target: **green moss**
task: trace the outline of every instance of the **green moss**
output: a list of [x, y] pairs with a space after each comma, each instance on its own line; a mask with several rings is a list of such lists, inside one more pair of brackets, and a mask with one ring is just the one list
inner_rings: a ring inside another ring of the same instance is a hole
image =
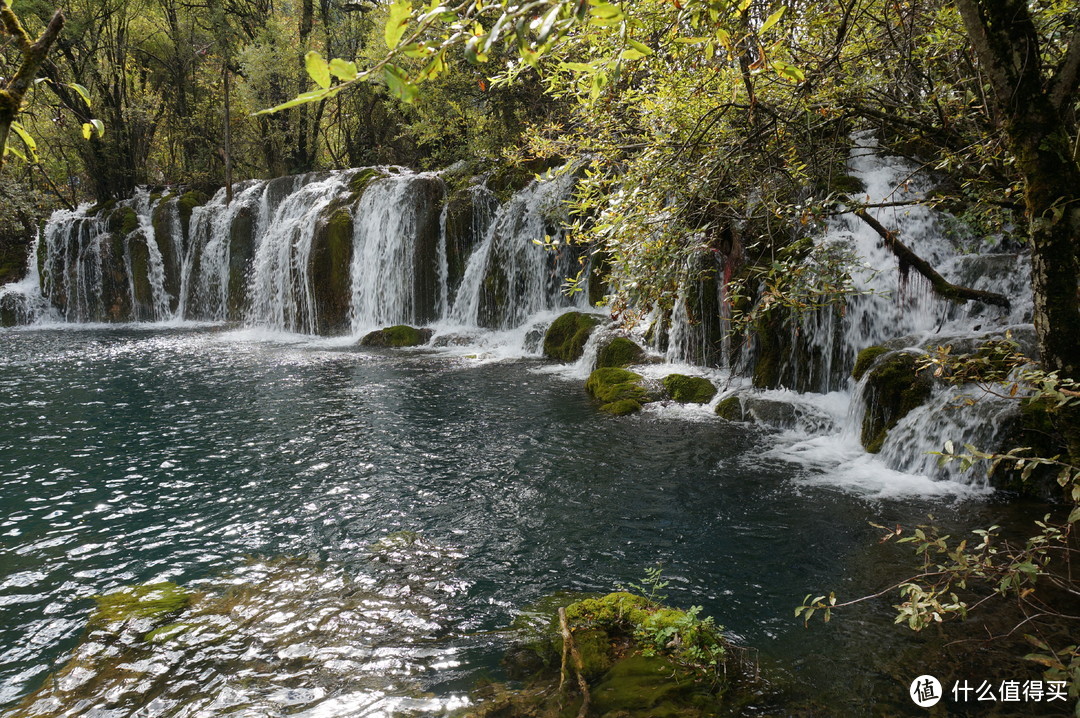
[[358, 200], [361, 197], [371, 182], [385, 176], [381, 171], [375, 168], [365, 168], [356, 173], [349, 181], [350, 190]]
[[930, 377], [919, 372], [915, 356], [906, 352], [896, 352], [879, 363], [867, 374], [866, 409], [862, 425], [861, 440], [864, 447], [869, 453], [876, 453], [880, 451], [888, 432], [910, 411], [925, 402], [932, 390]]
[[653, 400], [651, 393], [638, 383], [643, 379], [641, 375], [624, 369], [616, 368], [601, 368], [592, 372], [586, 383], [586, 391], [595, 398], [606, 404], [628, 400], [633, 400], [639, 403], [643, 403]]
[[594, 315], [577, 312], [568, 312], [557, 318], [549, 327], [544, 337], [543, 350], [546, 357], [572, 363], [581, 357], [586, 343], [590, 335], [601, 322], [600, 318]]
[[848, 174], [835, 174], [829, 182], [829, 190], [850, 195], [856, 195], [863, 194], [867, 191], [864, 182], [858, 178]]
[[110, 212], [115, 208], [117, 203], [115, 199], [109, 199], [97, 203], [90, 208], [87, 212], [88, 215], [96, 215], [100, 213], [105, 213]]
[[138, 620], [157, 622], [174, 614], [187, 607], [192, 598], [192, 593], [172, 582], [161, 582], [126, 587], [118, 591], [103, 595], [95, 596], [97, 607], [90, 619], [90, 626], [103, 627]]
[[870, 346], [860, 351], [857, 356], [852, 375], [856, 381], [861, 380], [866, 371], [871, 367], [876, 359], [890, 350], [881, 346]]
[[731, 421], [741, 421], [743, 418], [742, 403], [738, 396], [732, 396], [720, 401], [717, 405], [715, 411], [716, 415]]
[[642, 596], [626, 592], [614, 592], [601, 597], [584, 599], [568, 606], [566, 610], [568, 623], [573, 627], [597, 627], [609, 631], [626, 631], [643, 622], [648, 616], [649, 601]]
[[615, 367], [620, 368], [641, 362], [645, 355], [644, 349], [626, 337], [615, 337], [598, 350], [596, 368]]
[[124, 206], [118, 209], [111, 214], [109, 218], [108, 225], [110, 231], [117, 232], [125, 236], [138, 229], [139, 225], [138, 215], [133, 208]]
[[752, 381], [754, 388], [773, 389], [780, 387], [785, 352], [790, 349], [781, 338], [783, 323], [779, 316], [780, 312], [773, 310], [762, 314], [755, 323], [754, 328], [756, 339], [757, 355], [753, 370]]
[[662, 378], [662, 383], [672, 398], [678, 402], [704, 404], [710, 402], [717, 392], [716, 387], [709, 381], [701, 377], [688, 376], [679, 374], [672, 374]]
[[431, 339], [432, 331], [427, 329], [419, 329], [405, 325], [398, 325], [371, 332], [360, 340], [360, 346], [375, 347], [389, 347], [393, 348], [419, 346], [426, 344]]
[[194, 208], [205, 204], [210, 198], [204, 193], [197, 190], [192, 190], [182, 194], [178, 200], [178, 207], [180, 218], [186, 233], [192, 212]]
[[615, 416], [621, 416], [628, 415], [642, 410], [642, 405], [639, 401], [632, 399], [626, 399], [604, 404], [599, 407], [599, 411]]

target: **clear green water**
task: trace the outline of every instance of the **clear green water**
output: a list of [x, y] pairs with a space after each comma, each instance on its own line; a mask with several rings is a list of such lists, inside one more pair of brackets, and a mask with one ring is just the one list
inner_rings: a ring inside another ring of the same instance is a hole
[[[878, 545], [867, 521], [914, 522], [932, 510], [946, 524], [974, 527], [1002, 521], [1006, 508], [982, 499], [951, 505], [938, 498], [871, 502], [825, 486], [805, 485], [793, 464], [763, 459], [770, 435], [717, 420], [640, 415], [618, 420], [598, 414], [578, 383], [540, 372], [528, 361], [482, 364], [423, 353], [374, 353], [320, 344], [258, 342], [218, 329], [75, 329], [3, 332], [0, 344], [0, 707], [13, 708], [66, 662], [83, 634], [95, 595], [132, 583], [169, 580], [213, 592], [229, 585], [246, 587], [253, 614], [224, 640], [149, 660], [117, 683], [119, 694], [95, 696], [70, 715], [327, 715], [380, 715], [396, 710], [445, 712], [482, 676], [498, 676], [506, 626], [528, 605], [555, 591], [606, 591], [641, 578], [646, 567], [662, 563], [672, 604], [701, 604], [740, 641], [759, 650], [768, 681], [759, 711], [781, 715], [806, 701], [834, 715], [917, 712], [905, 696], [910, 675], [895, 663], [922, 640], [893, 628], [887, 600], [866, 604], [830, 624], [804, 629], [791, 614], [807, 592], [831, 588], [848, 597], [880, 588], [897, 575], [907, 556]], [[377, 541], [402, 530], [419, 532], [422, 542], [380, 554]]]

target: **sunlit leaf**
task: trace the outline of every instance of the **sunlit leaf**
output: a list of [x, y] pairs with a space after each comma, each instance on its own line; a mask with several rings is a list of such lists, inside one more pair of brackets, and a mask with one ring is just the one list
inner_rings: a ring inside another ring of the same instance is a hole
[[384, 29], [384, 39], [386, 44], [389, 49], [395, 49], [398, 45], [405, 32], [407, 24], [412, 12], [412, 7], [411, 2], [398, 0], [391, 5], [389, 9], [389, 16]]
[[308, 74], [321, 88], [325, 89], [329, 88], [331, 79], [329, 66], [324, 58], [316, 51], [308, 51], [305, 55], [305, 66]]

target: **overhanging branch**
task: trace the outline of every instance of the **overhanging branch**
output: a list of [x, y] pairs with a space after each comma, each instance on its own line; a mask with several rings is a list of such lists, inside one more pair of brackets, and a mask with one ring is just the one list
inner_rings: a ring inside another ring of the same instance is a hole
[[916, 254], [898, 239], [895, 233], [887, 229], [864, 209], [855, 209], [854, 214], [864, 221], [882, 237], [886, 247], [898, 257], [902, 266], [906, 266], [914, 269], [929, 281], [934, 292], [941, 297], [958, 302], [973, 300], [1009, 309], [1010, 305], [1009, 299], [1000, 294], [952, 284], [943, 277], [927, 262]]

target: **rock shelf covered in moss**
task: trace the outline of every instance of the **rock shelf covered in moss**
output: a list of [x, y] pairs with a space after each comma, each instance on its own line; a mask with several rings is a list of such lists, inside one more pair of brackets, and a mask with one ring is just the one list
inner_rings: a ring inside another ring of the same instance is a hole
[[704, 378], [679, 374], [671, 374], [660, 380], [673, 400], [683, 403], [690, 403], [705, 404], [712, 400], [717, 392], [716, 387], [708, 380]]
[[432, 329], [416, 328], [405, 325], [396, 325], [371, 332], [360, 339], [360, 345], [367, 347], [385, 347], [394, 348], [420, 346], [426, 344], [431, 338], [433, 333]]
[[549, 327], [544, 337], [543, 346], [544, 356], [565, 362], [574, 362], [582, 356], [586, 342], [591, 334], [602, 321], [598, 316], [579, 312], [567, 312], [556, 319]]

